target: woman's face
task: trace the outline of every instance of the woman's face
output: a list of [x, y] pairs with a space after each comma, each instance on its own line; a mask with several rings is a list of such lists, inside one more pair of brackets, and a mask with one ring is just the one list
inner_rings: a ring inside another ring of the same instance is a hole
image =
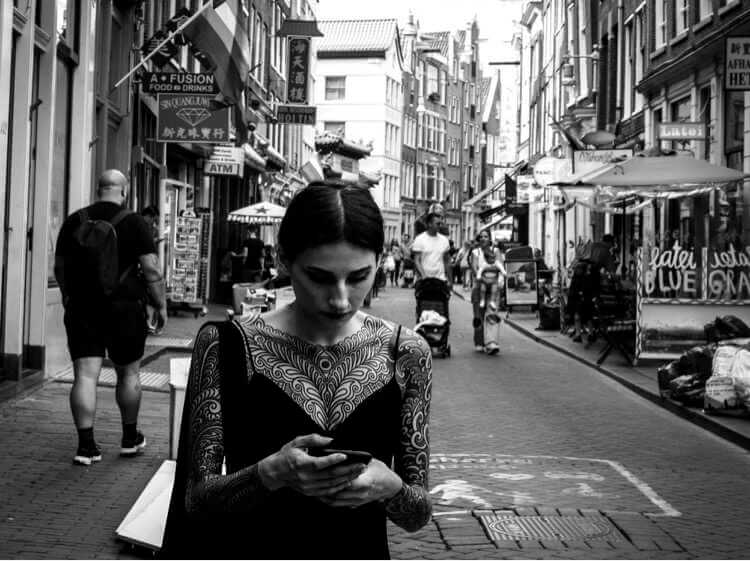
[[485, 231], [484, 231], [479, 234], [479, 242], [480, 246], [484, 247], [488, 245], [490, 242], [490, 234]]
[[375, 252], [352, 245], [347, 242], [338, 242], [308, 249], [298, 255], [292, 263], [286, 263], [296, 298], [296, 305], [309, 316], [325, 324], [344, 324], [360, 309], [367, 293], [373, 284], [377, 265], [377, 257]]

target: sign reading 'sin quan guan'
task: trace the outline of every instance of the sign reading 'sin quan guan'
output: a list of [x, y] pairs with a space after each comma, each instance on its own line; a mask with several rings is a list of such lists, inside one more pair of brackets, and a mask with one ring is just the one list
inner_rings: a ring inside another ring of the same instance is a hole
[[200, 143], [221, 144], [230, 142], [230, 109], [226, 107], [217, 108], [213, 96], [207, 95], [177, 94], [157, 94], [157, 101], [158, 110], [157, 119], [157, 129], [156, 140], [163, 142]]

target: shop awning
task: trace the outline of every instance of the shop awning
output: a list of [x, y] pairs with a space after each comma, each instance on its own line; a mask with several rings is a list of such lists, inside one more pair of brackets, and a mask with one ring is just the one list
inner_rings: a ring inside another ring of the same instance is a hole
[[273, 224], [281, 222], [286, 210], [284, 207], [268, 202], [260, 202], [231, 212], [227, 217], [227, 221], [250, 224]]
[[528, 163], [524, 160], [519, 160], [514, 164], [504, 176], [503, 178], [490, 187], [483, 190], [471, 198], [464, 202], [462, 206], [467, 210], [475, 204], [490, 195], [501, 187], [504, 186], [506, 177], [512, 177], [518, 173]]
[[718, 186], [742, 180], [750, 175], [736, 170], [713, 164], [704, 160], [683, 156], [659, 156], [653, 157], [637, 155], [622, 162], [611, 162], [593, 171], [571, 176], [561, 181], [549, 184], [561, 187], [604, 187], [634, 191], [683, 191], [703, 187]]
[[485, 189], [463, 203], [462, 207], [471, 207], [475, 204], [482, 200], [504, 185], [505, 180], [504, 178], [492, 186]]
[[250, 144], [246, 143], [242, 145], [245, 155], [245, 164], [256, 170], [261, 171], [266, 171], [266, 161]]
[[480, 226], [478, 231], [481, 231], [489, 229], [500, 224], [513, 224], [513, 217], [509, 215], [505, 214], [501, 214], [496, 216], [489, 222]]

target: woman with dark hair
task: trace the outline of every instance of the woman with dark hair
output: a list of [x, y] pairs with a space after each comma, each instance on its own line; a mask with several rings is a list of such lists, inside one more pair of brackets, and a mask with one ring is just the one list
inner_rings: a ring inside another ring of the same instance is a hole
[[428, 422], [431, 388], [431, 357], [429, 348], [415, 332], [359, 311], [372, 284], [383, 244], [383, 218], [367, 189], [328, 183], [314, 183], [298, 193], [289, 205], [279, 231], [278, 256], [289, 272], [296, 299], [290, 304], [268, 313], [201, 328], [195, 343], [188, 382], [176, 478], [165, 539], [166, 555], [191, 557], [330, 558], [388, 558], [386, 519], [411, 532], [427, 524], [432, 510], [426, 482], [429, 462]]

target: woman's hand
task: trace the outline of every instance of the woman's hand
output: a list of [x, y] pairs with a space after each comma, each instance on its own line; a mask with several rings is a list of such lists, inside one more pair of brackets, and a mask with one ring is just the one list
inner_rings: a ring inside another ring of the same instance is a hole
[[284, 487], [289, 487], [307, 496], [317, 496], [330, 495], [348, 487], [365, 469], [364, 464], [354, 464], [340, 465], [347, 457], [343, 454], [336, 454], [320, 457], [313, 457], [307, 453], [308, 448], [321, 447], [330, 444], [332, 438], [320, 436], [317, 433], [298, 437], [286, 444], [276, 453], [258, 462], [258, 472], [264, 485], [272, 491]]
[[354, 508], [375, 501], [389, 499], [394, 496], [401, 490], [403, 483], [400, 477], [381, 461], [373, 458], [367, 465], [363, 473], [342, 489], [320, 496], [321, 501], [331, 506], [338, 507], [347, 507]]

